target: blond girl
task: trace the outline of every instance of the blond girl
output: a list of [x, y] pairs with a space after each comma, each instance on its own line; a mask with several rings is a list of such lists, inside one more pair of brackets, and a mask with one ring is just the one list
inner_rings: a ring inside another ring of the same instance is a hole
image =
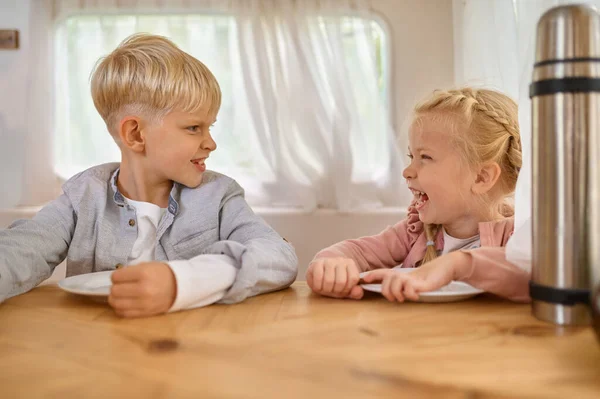
[[[409, 130], [408, 165], [402, 174], [414, 196], [405, 219], [377, 235], [343, 241], [319, 252], [309, 266], [307, 273], [307, 283], [314, 292], [331, 297], [361, 299], [364, 290], [358, 285], [360, 272], [369, 272], [364, 277], [365, 283], [382, 282], [382, 294], [390, 301], [418, 300], [419, 293], [438, 289], [454, 280], [464, 281], [478, 288], [515, 301], [528, 301], [529, 274], [507, 261], [504, 248], [513, 231], [513, 210], [510, 203], [521, 165], [521, 146], [518, 122], [517, 104], [505, 95], [491, 90], [464, 88], [459, 90], [437, 91], [415, 108], [413, 120]], [[419, 268], [411, 273], [399, 273], [392, 269], [400, 264], [405, 268]]]

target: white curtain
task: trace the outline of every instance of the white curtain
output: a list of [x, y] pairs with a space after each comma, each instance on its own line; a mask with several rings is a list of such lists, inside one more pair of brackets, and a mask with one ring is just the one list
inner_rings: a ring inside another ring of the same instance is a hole
[[544, 12], [553, 7], [567, 4], [586, 3], [600, 6], [600, 0], [588, 1], [547, 0], [453, 0], [454, 12], [455, 34], [456, 74], [458, 84], [473, 83], [497, 88], [510, 95], [519, 103], [519, 120], [524, 158], [515, 194], [515, 233], [506, 246], [508, 259], [526, 269], [530, 269], [532, 256], [531, 191], [531, 102], [529, 96], [529, 85], [531, 81], [534, 61], [536, 28], [538, 20]]
[[519, 94], [519, 73], [517, 41], [517, 28], [513, 4], [513, 0], [454, 0], [453, 5], [455, 54], [455, 80], [457, 84], [499, 89], [516, 100]]
[[119, 160], [119, 153], [93, 106], [89, 92], [89, 75], [96, 60], [111, 51], [125, 37], [136, 32], [151, 32], [172, 38], [180, 47], [205, 63], [215, 74], [223, 90], [223, 105], [213, 132], [219, 148], [211, 157], [208, 167], [236, 178], [244, 186], [251, 205], [298, 207], [308, 210], [322, 207], [348, 211], [406, 204], [411, 199], [401, 180], [402, 161], [396, 149], [387, 101], [387, 37], [376, 22], [367, 0], [243, 0], [225, 1], [93, 0], [53, 0], [51, 10], [55, 28], [55, 77], [57, 98], [54, 143], [54, 170], [64, 178], [97, 163]]

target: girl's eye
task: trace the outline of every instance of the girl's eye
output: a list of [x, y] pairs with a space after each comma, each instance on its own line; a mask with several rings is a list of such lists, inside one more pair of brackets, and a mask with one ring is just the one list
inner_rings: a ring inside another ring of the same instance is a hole
[[413, 155], [409, 153], [407, 154], [406, 154], [408, 158], [412, 160], [413, 159]]
[[426, 160], [430, 160], [433, 159], [429, 156], [425, 154], [422, 154], [421, 157], [421, 159]]

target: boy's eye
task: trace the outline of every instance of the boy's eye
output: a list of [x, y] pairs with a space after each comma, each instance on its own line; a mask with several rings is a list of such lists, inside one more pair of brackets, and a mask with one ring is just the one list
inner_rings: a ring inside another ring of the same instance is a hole
[[199, 129], [200, 128], [199, 125], [192, 125], [194, 126], [190, 126], [186, 128], [188, 130], [192, 132], [197, 132]]

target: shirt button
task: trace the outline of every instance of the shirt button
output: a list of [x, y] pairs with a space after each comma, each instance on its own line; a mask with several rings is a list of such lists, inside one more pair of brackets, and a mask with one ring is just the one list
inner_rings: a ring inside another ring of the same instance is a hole
[[129, 222], [128, 222], [131, 227], [135, 226], [135, 222], [136, 223], [134, 219], [130, 219]]
[[119, 269], [123, 268], [123, 264], [119, 263], [115, 265], [116, 270], [117, 269]]

